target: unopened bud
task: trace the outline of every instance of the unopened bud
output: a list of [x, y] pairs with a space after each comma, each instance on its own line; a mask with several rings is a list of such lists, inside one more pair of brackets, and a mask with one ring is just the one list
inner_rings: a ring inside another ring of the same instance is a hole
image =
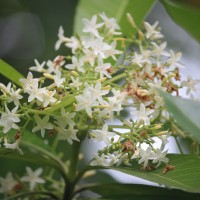
[[50, 79], [54, 79], [52, 75], [47, 73], [43, 73], [43, 76]]
[[75, 71], [71, 71], [71, 75], [75, 77], [78, 77], [80, 75]]
[[136, 24], [133, 18], [130, 13], [128, 13], [126, 14], [128, 21], [133, 28], [137, 28]]

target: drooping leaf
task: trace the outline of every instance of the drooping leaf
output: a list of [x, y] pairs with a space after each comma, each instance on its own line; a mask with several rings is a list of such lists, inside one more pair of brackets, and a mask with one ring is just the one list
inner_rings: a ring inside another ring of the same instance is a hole
[[200, 103], [198, 102], [186, 99], [175, 97], [163, 92], [161, 92], [165, 102], [165, 104], [169, 112], [172, 113], [175, 119], [178, 123], [180, 127], [181, 127], [190, 134], [190, 136], [194, 138], [199, 142], [200, 142]]
[[65, 168], [62, 162], [55, 156], [48, 151], [30, 143], [26, 142], [21, 142], [21, 146], [23, 151], [23, 154], [22, 154], [17, 150], [8, 149], [4, 148], [0, 148], [0, 157], [3, 158], [13, 159], [18, 160], [25, 161], [40, 165], [48, 166], [48, 167], [56, 169], [62, 175], [65, 180], [66, 178], [66, 173]]
[[196, 9], [195, 7], [187, 5], [184, 4], [179, 1], [178, 2], [173, 0], [163, 0], [160, 2], [162, 2], [168, 13], [174, 21], [176, 23], [186, 30], [189, 33], [196, 39], [199, 41], [200, 41], [200, 27], [199, 25], [200, 13], [199, 9]]
[[161, 166], [157, 169], [153, 171], [146, 171], [136, 168], [136, 169], [129, 167], [112, 167], [112, 169], [131, 175], [160, 184], [165, 186], [168, 188], [174, 188], [183, 190], [189, 192], [200, 193], [200, 169], [199, 171], [200, 163], [200, 158], [196, 156], [192, 155], [182, 155], [170, 154], [167, 156], [169, 159], [169, 164], [176, 167], [174, 168], [176, 169], [167, 172], [166, 174], [163, 174], [164, 165]]
[[102, 196], [102, 198], [115, 199], [125, 199], [152, 200], [158, 200], [162, 199], [163, 200], [167, 200], [170, 198], [174, 198], [182, 200], [184, 198], [191, 198], [195, 200], [196, 198], [196, 200], [200, 198], [200, 194], [196, 193], [190, 193], [175, 189], [170, 189], [159, 187], [145, 185], [129, 184], [113, 183], [111, 184], [107, 184], [95, 185], [88, 187], [88, 189]]
[[13, 81], [15, 84], [20, 85], [22, 84], [19, 81], [20, 78], [24, 78], [22, 77], [24, 76], [15, 69], [7, 63], [5, 62], [1, 59], [0, 60], [0, 74], [1, 74], [7, 78], [11, 81]]
[[122, 29], [124, 35], [125, 34], [130, 33], [130, 27], [127, 22], [126, 13], [130, 13], [134, 18], [135, 23], [139, 26], [140, 26], [146, 16], [152, 7], [155, 1], [156, 0], [142, 0], [144, 1], [138, 0], [111, 0], [113, 1], [104, 0], [98, 1], [100, 0], [80, 0], [78, 6], [76, 10], [75, 23], [74, 32], [81, 34], [82, 24], [81, 18], [88, 18], [90, 19], [92, 15], [104, 12], [108, 17], [112, 17], [116, 18]]

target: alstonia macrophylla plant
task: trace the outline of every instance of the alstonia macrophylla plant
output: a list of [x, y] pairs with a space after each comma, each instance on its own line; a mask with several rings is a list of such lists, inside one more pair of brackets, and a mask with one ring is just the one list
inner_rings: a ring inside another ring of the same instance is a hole
[[[163, 163], [168, 165], [167, 150], [165, 146], [168, 142], [168, 137], [174, 133], [175, 126], [174, 121], [165, 108], [160, 91], [164, 91], [179, 96], [179, 89], [186, 86], [189, 96], [195, 89], [195, 85], [200, 81], [181, 81], [179, 68], [183, 67], [180, 63], [181, 53], [169, 50], [157, 22], [151, 25], [145, 21], [141, 30], [136, 27], [132, 18], [127, 14], [130, 25], [130, 33], [134, 30], [138, 33], [125, 39], [122, 31], [114, 18], [109, 18], [102, 13], [94, 16], [89, 20], [83, 18], [83, 35], [66, 37], [62, 27], [59, 28], [58, 39], [55, 46], [56, 51], [62, 46], [72, 49], [72, 55], [58, 55], [55, 59], [41, 62], [35, 59], [35, 66], [31, 67], [27, 77], [20, 79], [21, 84], [20, 88], [10, 82], [7, 86], [2, 83], [0, 84], [1, 94], [1, 115], [0, 120], [1, 130], [1, 148], [16, 149], [22, 154], [24, 150], [20, 146], [27, 129], [31, 130], [32, 134], [37, 134], [47, 141], [50, 136], [56, 141], [55, 145], [59, 146], [59, 141], [63, 140], [70, 145], [82, 142], [86, 137], [98, 143], [102, 141], [105, 145], [103, 149], [95, 153], [90, 163], [91, 166], [117, 166], [121, 165], [134, 166], [136, 162], [143, 170], [156, 169]], [[21, 190], [33, 191], [46, 181], [53, 181], [49, 177], [44, 181], [45, 177], [41, 178], [42, 170], [38, 168], [35, 172], [28, 166], [26, 170], [28, 175], [17, 179], [10, 173], [0, 179], [1, 187], [0, 192], [9, 195], [15, 193], [17, 184], [29, 184], [29, 187], [21, 187]], [[70, 174], [73, 167], [71, 161], [66, 164], [66, 177]], [[54, 189], [57, 193], [62, 192], [55, 189], [64, 187], [60, 182]], [[15, 134], [14, 141], [12, 136], [13, 130]], [[10, 184], [5, 188], [5, 181]], [[30, 178], [31, 174], [35, 179]]]

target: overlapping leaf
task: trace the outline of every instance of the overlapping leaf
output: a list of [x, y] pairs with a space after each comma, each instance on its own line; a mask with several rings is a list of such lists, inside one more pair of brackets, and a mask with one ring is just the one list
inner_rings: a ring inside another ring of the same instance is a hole
[[187, 131], [190, 136], [194, 138], [199, 142], [200, 142], [200, 103], [192, 100], [184, 99], [177, 97], [172, 96], [166, 93], [162, 93], [164, 92], [161, 93], [165, 101], [165, 104], [169, 112], [172, 113], [176, 121], [178, 122], [179, 126], [183, 128], [183, 130]]
[[174, 21], [176, 23], [186, 30], [189, 33], [196, 39], [199, 41], [200, 41], [200, 25], [199, 27], [200, 12], [199, 10], [191, 6], [184, 4], [179, 1], [178, 2], [173, 0], [163, 0], [161, 1], [165, 7], [167, 11]]
[[157, 169], [153, 171], [146, 171], [129, 167], [113, 167], [112, 169], [131, 175], [160, 184], [165, 186], [169, 188], [175, 188], [183, 190], [190, 192], [193, 192], [200, 193], [200, 158], [196, 156], [192, 155], [176, 155], [171, 154], [167, 156], [169, 158], [170, 162], [169, 164], [175, 166], [175, 170], [169, 171], [165, 174], [162, 173], [165, 166], [161, 166]]
[[76, 11], [74, 31], [76, 33], [81, 33], [82, 24], [81, 23], [81, 19], [84, 18], [88, 18], [90, 19], [92, 15], [99, 13], [105, 12], [107, 16], [116, 18], [117, 22], [119, 23], [122, 28], [124, 34], [130, 34], [130, 26], [127, 21], [126, 14], [126, 13], [130, 13], [134, 18], [135, 23], [136, 23], [139, 27], [155, 2], [155, 0], [143, 0], [145, 1], [137, 0], [111, 0], [113, 1], [104, 0], [98, 1], [100, 0], [80, 0], [77, 8]]

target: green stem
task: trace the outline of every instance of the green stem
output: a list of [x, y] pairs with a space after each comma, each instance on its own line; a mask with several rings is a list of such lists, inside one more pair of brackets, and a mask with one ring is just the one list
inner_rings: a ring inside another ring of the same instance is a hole
[[76, 180], [77, 171], [78, 161], [80, 147], [81, 143], [76, 141], [71, 145], [71, 149], [70, 153], [71, 157], [70, 157], [69, 174], [68, 172], [69, 177], [69, 181], [65, 186], [64, 194], [63, 196], [63, 200], [71, 200], [73, 196], [75, 186], [76, 182], [75, 180]]
[[126, 72], [122, 73], [113, 77], [113, 78], [107, 80], [103, 82], [103, 85], [106, 85], [117, 81], [121, 79], [126, 77], [128, 75], [125, 73]]

